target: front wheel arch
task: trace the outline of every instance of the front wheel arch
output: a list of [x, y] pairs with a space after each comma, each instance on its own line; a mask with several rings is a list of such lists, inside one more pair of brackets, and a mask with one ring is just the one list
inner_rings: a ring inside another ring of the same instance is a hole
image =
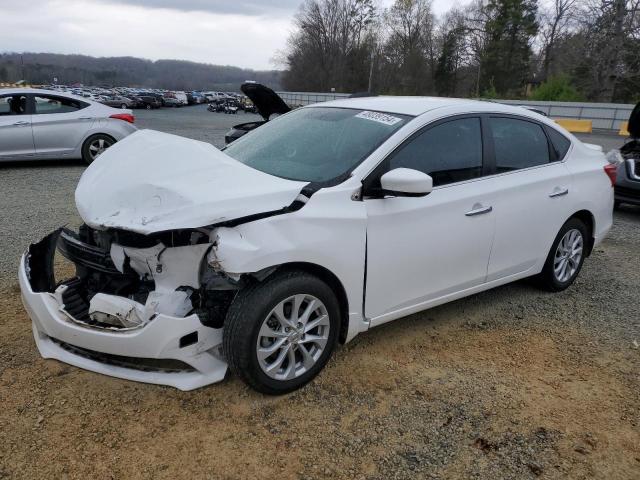
[[343, 345], [346, 341], [349, 325], [349, 306], [346, 291], [342, 283], [336, 275], [328, 269], [318, 264], [306, 262], [289, 262], [265, 269], [262, 271], [269, 271], [267, 278], [277, 272], [298, 271], [306, 272], [317, 277], [328, 285], [332, 290], [338, 300], [340, 311], [340, 327], [338, 341]]

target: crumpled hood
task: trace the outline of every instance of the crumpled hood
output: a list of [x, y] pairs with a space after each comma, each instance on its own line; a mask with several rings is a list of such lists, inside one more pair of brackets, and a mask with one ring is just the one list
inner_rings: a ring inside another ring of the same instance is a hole
[[75, 199], [78, 212], [86, 224], [96, 229], [117, 228], [145, 234], [168, 230], [201, 227], [247, 216], [281, 209], [291, 204], [307, 183], [287, 180], [261, 172], [232, 159], [210, 144], [152, 130], [140, 130], [109, 148], [89, 166], [83, 174], [76, 189]]

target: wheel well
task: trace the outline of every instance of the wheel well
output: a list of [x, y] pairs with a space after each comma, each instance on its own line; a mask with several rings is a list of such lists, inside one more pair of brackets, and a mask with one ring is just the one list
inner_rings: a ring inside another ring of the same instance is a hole
[[346, 339], [349, 324], [348, 319], [348, 301], [345, 289], [338, 277], [329, 270], [317, 264], [301, 262], [293, 262], [291, 263], [282, 264], [277, 267], [277, 271], [290, 270], [303, 271], [311, 274], [323, 280], [334, 292], [339, 304], [341, 317], [340, 323], [339, 342], [344, 343]]
[[594, 241], [595, 221], [592, 213], [587, 210], [580, 210], [572, 215], [570, 218], [576, 218], [582, 221], [587, 227], [589, 231], [589, 242], [587, 247], [586, 256], [590, 255], [593, 247]]

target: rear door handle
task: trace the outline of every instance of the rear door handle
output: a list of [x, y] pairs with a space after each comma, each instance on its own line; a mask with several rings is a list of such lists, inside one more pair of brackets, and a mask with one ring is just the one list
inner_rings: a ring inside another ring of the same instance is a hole
[[483, 214], [488, 213], [492, 211], [492, 206], [483, 206], [476, 204], [471, 211], [465, 213], [465, 216], [474, 216]]
[[79, 120], [92, 120], [92, 117], [79, 117]]
[[19, 121], [12, 124], [15, 126], [25, 126], [30, 125], [30, 122], [26, 121]]
[[569, 189], [567, 188], [555, 188], [553, 192], [549, 194], [549, 197], [552, 198], [561, 196], [566, 195], [569, 193]]

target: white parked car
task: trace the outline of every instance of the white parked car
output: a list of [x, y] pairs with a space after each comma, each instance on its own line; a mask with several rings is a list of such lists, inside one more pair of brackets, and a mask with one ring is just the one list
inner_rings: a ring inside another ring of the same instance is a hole
[[[229, 368], [255, 389], [272, 394], [288, 392], [308, 382], [323, 368], [336, 346], [377, 325], [522, 278], [535, 276], [542, 287], [559, 292], [573, 283], [585, 259], [611, 228], [615, 169], [598, 149], [584, 144], [551, 121], [520, 108], [481, 102], [447, 99], [380, 97], [336, 101], [297, 109], [263, 125], [221, 151], [208, 144], [154, 131], [140, 131], [113, 146], [84, 172], [76, 191], [76, 206], [85, 223], [77, 233], [61, 228], [30, 247], [20, 262], [19, 277], [25, 305], [33, 321], [34, 338], [42, 355], [104, 374], [188, 390], [222, 380]], [[55, 280], [52, 265], [55, 247], [76, 265], [76, 277]]]
[[33, 159], [47, 160], [45, 159], [82, 158], [89, 164], [99, 155], [112, 145], [135, 131], [134, 118], [131, 111], [112, 108], [85, 98], [66, 93], [47, 90], [23, 89], [0, 89], [0, 161], [15, 161]]

